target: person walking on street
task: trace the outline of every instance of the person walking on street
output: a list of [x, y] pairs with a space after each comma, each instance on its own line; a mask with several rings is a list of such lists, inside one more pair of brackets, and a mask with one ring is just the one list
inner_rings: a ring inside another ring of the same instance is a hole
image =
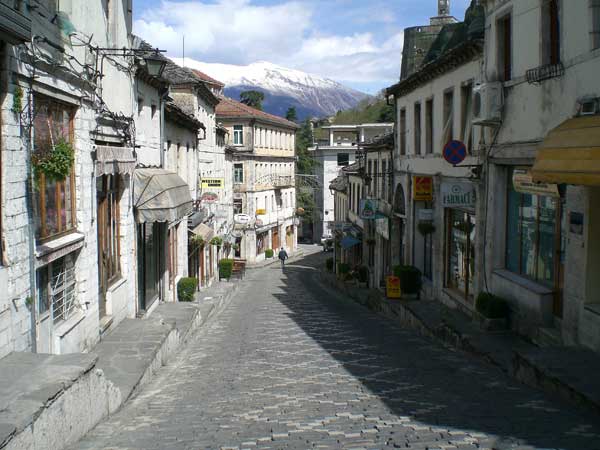
[[281, 268], [283, 269], [285, 264], [285, 260], [289, 258], [289, 257], [287, 253], [284, 249], [283, 247], [279, 250], [278, 257], [281, 262]]

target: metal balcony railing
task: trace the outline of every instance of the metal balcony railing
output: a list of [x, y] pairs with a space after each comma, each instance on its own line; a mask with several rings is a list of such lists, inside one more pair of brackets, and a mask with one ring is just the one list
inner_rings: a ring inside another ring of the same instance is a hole
[[538, 84], [545, 80], [562, 76], [564, 75], [565, 69], [563, 64], [559, 62], [560, 63], [540, 66], [536, 68], [528, 70], [526, 73], [526, 79], [529, 84]]

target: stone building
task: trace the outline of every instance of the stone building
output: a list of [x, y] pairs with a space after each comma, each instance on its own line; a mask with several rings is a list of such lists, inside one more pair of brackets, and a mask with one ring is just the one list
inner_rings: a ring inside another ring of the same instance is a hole
[[482, 122], [494, 137], [487, 148], [489, 177], [488, 181], [487, 226], [485, 236], [485, 269], [488, 289], [511, 302], [513, 327], [543, 344], [581, 345], [600, 351], [599, 263], [600, 251], [598, 232], [600, 195], [600, 173], [598, 162], [600, 155], [600, 85], [597, 80], [600, 69], [600, 3], [592, 1], [569, 2], [562, 0], [522, 0], [516, 1], [483, 1], [486, 19], [485, 62], [482, 81], [488, 87], [482, 94]]
[[[474, 300], [483, 285], [483, 272], [480, 268], [483, 255], [482, 242], [480, 236], [484, 204], [481, 200], [484, 187], [478, 173], [483, 144], [481, 130], [473, 126], [472, 91], [480, 78], [483, 55], [483, 19], [483, 9], [474, 2], [466, 13], [465, 22], [446, 24], [440, 31], [428, 50], [420, 67], [407, 76], [402, 76], [400, 82], [387, 89], [387, 94], [393, 97], [397, 113], [395, 164], [394, 221], [393, 226], [395, 233], [392, 259], [395, 263], [410, 264], [419, 268], [423, 276], [423, 289], [426, 295], [469, 312], [474, 309]], [[465, 161], [457, 165], [450, 164], [442, 156], [444, 148], [451, 140], [465, 143]]]
[[235, 256], [243, 258], [251, 263], [264, 260], [266, 250], [283, 247], [293, 253], [297, 247], [297, 228], [295, 182], [295, 135], [298, 125], [280, 117], [265, 113], [226, 97], [221, 97], [221, 101], [217, 107], [217, 120], [228, 132], [227, 150], [230, 154], [233, 162], [233, 174], [234, 192], [233, 196], [234, 222]]
[[358, 145], [371, 140], [375, 137], [386, 133], [393, 129], [394, 123], [375, 123], [371, 124], [347, 125], [338, 124], [324, 126], [319, 129], [326, 133], [314, 146], [308, 149], [312, 154], [317, 163], [315, 167], [316, 182], [315, 201], [318, 215], [314, 223], [313, 237], [316, 242], [321, 242], [332, 237], [334, 217], [334, 196], [327, 188], [332, 181], [338, 176], [342, 168], [355, 162]]
[[[0, 208], [0, 234], [2, 241], [0, 281], [8, 289], [0, 297], [0, 357], [12, 351], [32, 351], [52, 353], [88, 351], [106, 328], [135, 312], [133, 241], [129, 233], [120, 234], [113, 231], [132, 227], [131, 196], [131, 173], [135, 165], [131, 127], [135, 102], [131, 72], [118, 69], [129, 66], [130, 58], [114, 54], [97, 73], [92, 69], [101, 56], [98, 48], [131, 48], [131, 13], [125, 1], [115, 2], [110, 9], [100, 2], [62, 2], [34, 0], [32, 6], [22, 2], [2, 2], [2, 42], [2, 108], [1, 112], [2, 142], [0, 165], [2, 204]], [[65, 155], [66, 171], [57, 176], [43, 169], [43, 162], [54, 155], [57, 148]], [[75, 162], [68, 168], [71, 150]]]

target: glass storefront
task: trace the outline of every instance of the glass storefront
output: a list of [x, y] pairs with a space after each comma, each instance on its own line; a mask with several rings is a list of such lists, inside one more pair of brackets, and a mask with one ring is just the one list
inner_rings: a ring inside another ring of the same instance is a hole
[[447, 287], [459, 291], [470, 304], [473, 300], [473, 283], [475, 271], [475, 254], [476, 220], [475, 215], [469, 212], [457, 209], [447, 209], [447, 243], [448, 247], [447, 256]]
[[161, 237], [162, 225], [159, 223], [143, 223], [138, 225], [138, 257], [139, 293], [138, 291], [139, 310], [144, 311], [158, 298], [159, 293], [161, 266]]

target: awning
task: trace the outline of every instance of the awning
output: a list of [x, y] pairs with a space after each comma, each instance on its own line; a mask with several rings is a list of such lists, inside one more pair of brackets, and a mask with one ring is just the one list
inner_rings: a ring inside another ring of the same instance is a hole
[[581, 185], [600, 186], [600, 116], [584, 116], [568, 120], [550, 132], [542, 144], [538, 152], [535, 163], [531, 172], [534, 182]]
[[187, 183], [175, 173], [162, 169], [135, 169], [134, 174], [134, 206], [136, 210], [136, 219], [138, 223], [151, 222], [174, 222], [183, 218], [192, 211], [192, 200]]
[[133, 149], [128, 147], [104, 146], [96, 146], [96, 159], [95, 174], [96, 176], [120, 174], [130, 174], [134, 171], [136, 164], [136, 159], [133, 153]]
[[351, 236], [346, 236], [341, 240], [341, 244], [342, 248], [347, 249], [355, 246], [359, 244], [360, 244], [361, 241]]
[[205, 242], [209, 242], [212, 237], [214, 236], [214, 232], [212, 228], [211, 228], [205, 224], [201, 223], [191, 231], [194, 235], [202, 237]]

